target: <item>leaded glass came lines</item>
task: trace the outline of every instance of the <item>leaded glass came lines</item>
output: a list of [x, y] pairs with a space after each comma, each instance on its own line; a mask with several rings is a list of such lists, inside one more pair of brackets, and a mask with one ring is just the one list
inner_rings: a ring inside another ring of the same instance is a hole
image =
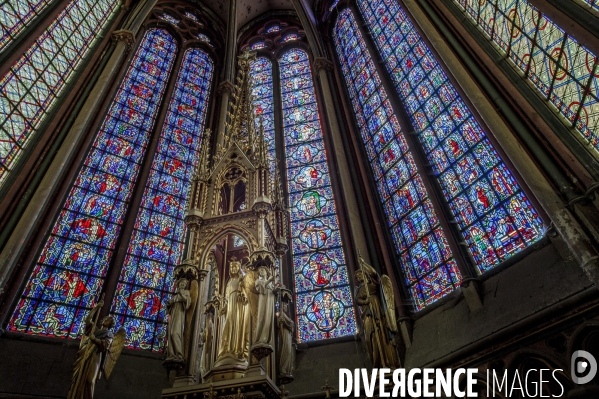
[[25, 0], [4, 0], [0, 6], [0, 52], [26, 28], [28, 24], [32, 22], [53, 0], [37, 0], [33, 1]]
[[305, 51], [296, 48], [288, 51], [279, 59], [280, 68], [287, 175], [291, 216], [291, 229], [293, 264], [295, 278], [296, 310], [299, 340], [303, 342], [357, 334], [355, 316], [340, 233], [322, 133], [308, 56]]
[[110, 0], [73, 0], [48, 28], [0, 80], [0, 186], [2, 185], [27, 146], [54, 103], [61, 94], [103, 29], [118, 6], [118, 2]]
[[166, 302], [174, 291], [173, 269], [181, 260], [185, 235], [184, 218], [191, 176], [197, 165], [213, 72], [213, 62], [202, 49], [191, 49], [186, 51], [152, 165], [122, 271], [112, 309], [119, 325], [123, 325], [127, 331], [127, 345], [132, 348], [158, 351], [164, 348], [166, 329], [165, 316]]
[[91, 296], [100, 291], [115, 245], [141, 164], [160, 103], [177, 51], [175, 40], [163, 29], [154, 29], [146, 32], [115, 98], [72, 187], [60, 213], [44, 245], [26, 288], [9, 324], [8, 330], [60, 337], [77, 338], [81, 333], [82, 319], [96, 300]]
[[404, 11], [395, 0], [359, 0], [358, 4], [396, 88], [410, 118], [420, 142], [467, 245], [480, 273], [485, 272], [540, 239], [544, 233], [545, 228], [538, 214], [462, 99]]
[[[544, 98], [552, 104], [578, 133], [577, 137], [587, 143], [592, 151], [599, 151], [599, 67], [597, 57], [567, 34], [526, 0], [490, 1], [481, 2], [464, 0], [454, 0], [473, 24], [479, 26], [486, 36], [501, 54], [506, 55], [523, 77], [532, 83]], [[596, 2], [592, 6], [596, 11], [598, 6]]]
[[344, 9], [339, 15], [334, 32], [334, 41], [360, 130], [374, 174], [397, 252], [401, 260], [405, 284], [416, 309], [421, 309], [451, 292], [461, 283], [461, 277], [422, 180], [416, 169], [414, 160], [408, 148], [403, 134], [389, 102], [387, 95], [350, 9]]

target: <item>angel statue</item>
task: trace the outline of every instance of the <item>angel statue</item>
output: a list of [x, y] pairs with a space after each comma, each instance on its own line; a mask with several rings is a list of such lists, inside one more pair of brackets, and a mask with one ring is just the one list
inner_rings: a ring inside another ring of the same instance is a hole
[[382, 279], [375, 270], [359, 256], [360, 268], [355, 274], [356, 283], [355, 296], [356, 303], [359, 307], [364, 329], [366, 344], [374, 368], [395, 368], [400, 367], [396, 349], [394, 345], [393, 335], [398, 332], [395, 311], [394, 295], [389, 277], [383, 274]]
[[188, 287], [188, 280], [182, 277], [177, 283], [177, 290], [175, 295], [167, 301], [167, 311], [170, 316], [168, 324], [167, 343], [167, 355], [165, 362], [184, 363], [184, 331], [185, 327], [186, 311], [191, 306], [191, 296]]
[[[260, 347], [267, 350], [262, 353], [268, 355], [272, 350], [272, 330], [274, 318], [275, 302], [275, 297], [273, 291], [275, 288], [274, 279], [274, 275], [270, 275], [268, 268], [265, 265], [258, 268], [258, 279], [254, 281], [255, 288], [258, 294], [258, 303], [256, 331], [254, 335], [255, 339], [252, 351], [254, 355], [258, 354], [253, 349]], [[259, 359], [265, 356], [257, 355]]]
[[122, 326], [115, 335], [110, 331], [115, 325], [115, 320], [111, 315], [103, 318], [99, 327], [96, 325], [100, 310], [105, 305], [102, 298], [86, 317], [84, 331], [73, 369], [73, 375], [67, 399], [92, 399], [96, 381], [100, 379], [104, 371], [107, 381], [125, 344], [126, 333]]

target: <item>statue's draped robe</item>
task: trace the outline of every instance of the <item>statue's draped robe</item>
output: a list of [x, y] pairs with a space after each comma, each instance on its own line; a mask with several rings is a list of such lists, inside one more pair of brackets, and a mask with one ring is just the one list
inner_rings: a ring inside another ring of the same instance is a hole
[[191, 305], [191, 299], [189, 290], [184, 289], [180, 289], [173, 299], [174, 303], [168, 308], [168, 314], [171, 316], [168, 324], [168, 333], [167, 360], [184, 360], [184, 334], [186, 310]]
[[291, 318], [284, 312], [282, 312], [279, 318], [279, 368], [281, 376], [292, 376], [293, 373], [295, 350], [293, 346], [293, 340], [294, 324]]
[[273, 293], [274, 286], [273, 282], [265, 279], [259, 279], [255, 281], [255, 287], [259, 295], [258, 304], [256, 330], [254, 342], [257, 344], [272, 344], [272, 334], [271, 334], [274, 315], [274, 307], [275, 297]]
[[205, 329], [203, 335], [203, 341], [202, 356], [200, 366], [200, 371], [202, 376], [206, 374], [210, 370], [212, 366], [212, 358], [211, 360], [212, 353], [213, 331], [213, 323], [211, 318], [207, 316]]
[[[110, 330], [100, 329], [93, 330], [93, 324], [88, 324], [85, 329], [81, 344], [74, 366], [74, 371], [71, 388], [66, 399], [92, 399], [96, 381], [100, 378], [106, 354], [114, 338], [113, 334]], [[99, 344], [93, 343], [90, 339], [90, 335], [93, 331], [96, 339], [100, 340]]]
[[240, 359], [247, 359], [248, 345], [248, 333], [249, 315], [247, 303], [242, 300], [243, 292], [242, 281], [239, 274], [234, 274], [228, 281], [225, 292], [225, 296], [227, 300], [226, 309], [226, 318], [223, 329], [220, 343], [219, 356], [227, 354], [231, 354]]

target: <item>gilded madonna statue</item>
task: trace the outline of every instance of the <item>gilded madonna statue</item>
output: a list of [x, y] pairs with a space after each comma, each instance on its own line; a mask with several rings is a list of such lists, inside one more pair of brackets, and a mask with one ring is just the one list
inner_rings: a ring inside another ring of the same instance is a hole
[[249, 333], [249, 312], [248, 299], [244, 289], [244, 276], [241, 271], [241, 263], [233, 259], [230, 263], [230, 275], [225, 289], [226, 309], [224, 313], [225, 319], [220, 342], [219, 354], [218, 355], [219, 360], [227, 355], [242, 361], [247, 361], [248, 357]]

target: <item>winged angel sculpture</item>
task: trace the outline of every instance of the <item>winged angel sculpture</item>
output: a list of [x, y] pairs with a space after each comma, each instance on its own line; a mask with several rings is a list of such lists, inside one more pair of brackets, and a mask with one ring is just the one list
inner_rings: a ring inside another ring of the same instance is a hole
[[105, 302], [101, 299], [86, 317], [84, 330], [74, 367], [71, 385], [67, 399], [92, 399], [96, 381], [100, 379], [103, 371], [108, 381], [125, 343], [126, 331], [121, 327], [114, 335], [111, 330], [115, 325], [115, 319], [111, 316], [104, 317], [98, 327], [97, 322], [99, 312]]
[[355, 300], [359, 307], [365, 333], [366, 345], [374, 367], [394, 368], [399, 367], [399, 363], [393, 337], [398, 331], [395, 308], [393, 289], [389, 277], [385, 275], [380, 276], [373, 267], [367, 264], [360, 255], [359, 259], [360, 268], [355, 274], [356, 281]]

